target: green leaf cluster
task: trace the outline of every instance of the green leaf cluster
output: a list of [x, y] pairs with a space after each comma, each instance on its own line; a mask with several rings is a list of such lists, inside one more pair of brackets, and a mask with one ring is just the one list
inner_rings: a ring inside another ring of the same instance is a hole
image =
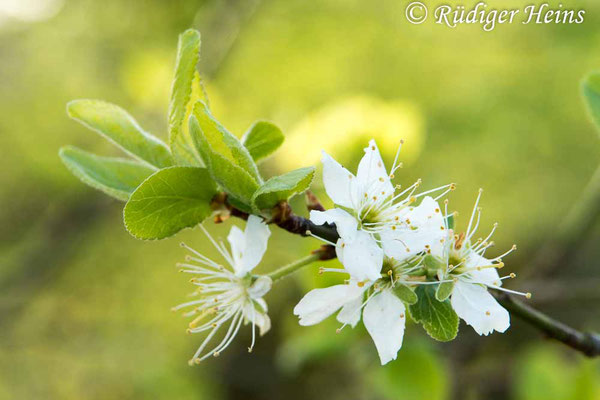
[[71, 146], [66, 146], [59, 151], [60, 157], [69, 170], [83, 182], [119, 200], [127, 202], [124, 209], [124, 221], [127, 229], [134, 237], [142, 239], [160, 239], [168, 237], [183, 229], [197, 225], [213, 213], [212, 201], [220, 191], [225, 192], [231, 205], [245, 212], [264, 215], [279, 203], [308, 189], [314, 177], [314, 168], [303, 168], [264, 180], [256, 166], [280, 147], [284, 140], [281, 130], [270, 122], [258, 121], [244, 134], [241, 141], [224, 127], [211, 113], [198, 70], [201, 43], [200, 32], [188, 30], [180, 35], [168, 113], [168, 145], [142, 128], [132, 116], [119, 106], [100, 100], [76, 100], [69, 103], [66, 110], [69, 116], [108, 140], [123, 152], [128, 158], [99, 156]]

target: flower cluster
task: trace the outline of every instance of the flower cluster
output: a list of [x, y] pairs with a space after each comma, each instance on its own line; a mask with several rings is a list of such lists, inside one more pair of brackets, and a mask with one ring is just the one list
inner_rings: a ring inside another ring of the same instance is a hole
[[323, 272], [332, 271], [349, 274], [348, 283], [311, 290], [294, 309], [301, 325], [312, 325], [318, 323], [339, 310], [336, 318], [342, 325], [338, 331], [347, 325], [354, 327], [361, 318], [377, 349], [382, 365], [395, 359], [402, 344], [408, 305], [416, 302], [414, 288], [424, 284], [435, 287], [436, 300], [443, 303], [449, 301], [454, 312], [481, 335], [487, 335], [493, 331], [504, 332], [509, 326], [509, 314], [486, 289], [491, 288], [512, 292], [501, 287], [503, 279], [516, 276], [500, 277], [497, 270], [503, 267], [502, 258], [514, 250], [515, 246], [499, 257], [484, 258], [486, 250], [494, 244], [490, 240], [496, 225], [485, 239], [473, 239], [479, 224], [481, 212], [478, 207], [480, 191], [466, 233], [456, 234], [452, 227], [454, 215], [448, 213], [446, 199], [443, 209], [437, 201], [456, 186], [451, 184], [418, 194], [419, 181], [403, 190], [391, 183], [397, 168], [397, 155], [390, 173], [387, 173], [375, 141], [370, 141], [355, 176], [325, 153], [322, 158], [325, 189], [337, 207], [326, 211], [312, 211], [310, 218], [315, 224], [334, 223], [341, 238], [333, 244], [344, 269], [322, 269]]
[[[419, 193], [420, 180], [405, 188], [393, 184], [394, 174], [401, 166], [398, 159], [402, 143], [399, 147], [391, 171], [387, 172], [376, 143], [371, 139], [355, 175], [323, 152], [323, 179], [326, 191], [335, 204], [334, 208], [323, 211], [311, 211], [310, 220], [316, 225], [328, 224], [336, 229], [339, 236], [338, 242], [326, 242], [333, 247], [343, 268], [321, 268], [320, 272], [334, 272], [348, 275], [344, 283], [325, 288], [313, 289], [304, 296], [293, 310], [301, 326], [315, 325], [335, 313], [341, 325], [338, 332], [348, 325], [355, 327], [361, 319], [374, 342], [382, 364], [395, 359], [401, 347], [407, 318], [410, 314], [418, 322], [421, 298], [429, 293], [428, 301], [443, 306], [444, 318], [455, 319], [455, 331], [441, 335], [437, 331], [448, 327], [435, 327], [427, 331], [434, 337], [449, 340], [457, 333], [459, 316], [480, 335], [487, 335], [494, 331], [503, 332], [510, 326], [509, 314], [488, 291], [489, 288], [530, 296], [503, 288], [502, 281], [515, 275], [500, 276], [497, 271], [505, 265], [501, 259], [514, 250], [515, 246], [500, 256], [486, 259], [486, 251], [494, 244], [491, 240], [496, 224], [485, 238], [475, 238], [481, 215], [479, 206], [480, 191], [466, 231], [460, 234], [454, 230], [454, 213], [449, 213], [447, 199], [440, 205], [438, 200], [456, 188], [450, 184]], [[190, 363], [199, 362], [212, 355], [217, 356], [230, 344], [244, 322], [252, 324], [252, 350], [257, 325], [262, 336], [270, 327], [267, 306], [262, 298], [270, 289], [273, 282], [269, 276], [259, 276], [250, 274], [266, 251], [269, 229], [259, 217], [250, 215], [244, 232], [234, 226], [228, 237], [232, 252], [228, 252], [224, 244], [207, 236], [232, 269], [219, 264], [189, 248], [192, 254], [182, 266], [182, 271], [196, 275], [192, 281], [200, 298], [176, 307], [189, 309], [185, 316], [195, 316], [189, 326], [189, 333], [208, 332]], [[220, 342], [210, 351], [204, 350], [223, 325], [228, 325]], [[433, 314], [436, 306], [426, 305], [434, 308], [426, 313]], [[284, 268], [286, 274], [296, 269]]]

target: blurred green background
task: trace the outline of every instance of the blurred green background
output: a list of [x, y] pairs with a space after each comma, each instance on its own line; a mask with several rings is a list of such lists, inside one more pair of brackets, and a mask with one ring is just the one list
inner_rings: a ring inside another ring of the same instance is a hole
[[[255, 119], [271, 119], [288, 135], [286, 145], [262, 167], [266, 176], [296, 167], [317, 164], [322, 147], [353, 167], [369, 137], [376, 137], [390, 163], [400, 138], [406, 139], [400, 183], [423, 179], [427, 189], [453, 180], [459, 187], [451, 196], [451, 205], [467, 217], [478, 188], [484, 186], [482, 227], [499, 220], [498, 252], [518, 242], [520, 250], [506, 260], [508, 268], [528, 276], [508, 283], [511, 288], [535, 291], [532, 304], [576, 327], [600, 331], [599, 225], [573, 251], [573, 256], [559, 270], [538, 272], [527, 267], [540, 247], [563, 220], [600, 161], [599, 135], [588, 119], [579, 91], [583, 75], [600, 67], [600, 3], [590, 1], [562, 1], [564, 5], [588, 10], [584, 25], [509, 25], [485, 34], [478, 25], [451, 29], [431, 23], [410, 26], [403, 17], [405, 3], [394, 0], [284, 0], [171, 1], [83, 0], [0, 0], [0, 224], [0, 399], [509, 399], [527, 400], [600, 399], [600, 365], [544, 338], [516, 318], [509, 332], [480, 338], [464, 323], [456, 342], [434, 343], [418, 326], [409, 325], [398, 360], [381, 368], [374, 346], [362, 326], [335, 335], [336, 321], [301, 329], [290, 310], [310, 287], [330, 284], [332, 278], [315, 275], [318, 264], [277, 286], [268, 296], [274, 327], [248, 355], [249, 329], [244, 330], [222, 356], [190, 369], [186, 363], [202, 338], [185, 334], [186, 320], [168, 311], [192, 289], [174, 265], [185, 256], [178, 244], [181, 240], [204, 252], [212, 251], [198, 230], [189, 230], [161, 242], [138, 242], [128, 235], [121, 222], [122, 204], [81, 184], [62, 165], [56, 153], [61, 145], [72, 144], [103, 154], [115, 154], [109, 143], [66, 117], [64, 104], [74, 98], [101, 98], [127, 108], [147, 130], [165, 138], [168, 97], [178, 34], [191, 26], [203, 32], [202, 70], [215, 115], [239, 136]], [[320, 243], [277, 231], [261, 268], [267, 271], [305, 254]], [[522, 7], [531, 1], [488, 1], [492, 7]], [[209, 229], [224, 237], [233, 221]], [[327, 203], [319, 179], [314, 190]], [[293, 205], [303, 213], [301, 198]]]

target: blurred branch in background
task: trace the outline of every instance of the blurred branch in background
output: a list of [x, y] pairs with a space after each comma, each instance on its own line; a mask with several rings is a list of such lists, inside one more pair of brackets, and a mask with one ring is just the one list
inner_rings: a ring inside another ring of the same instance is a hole
[[570, 264], [570, 260], [578, 251], [583, 238], [587, 237], [590, 232], [594, 227], [600, 214], [600, 165], [591, 178], [580, 198], [562, 221], [557, 215], [556, 230], [552, 236], [542, 247], [533, 260], [531, 267], [520, 275], [525, 278], [536, 275], [546, 275], [554, 273], [557, 269]]
[[497, 293], [494, 297], [512, 314], [518, 316], [544, 333], [549, 337], [557, 340], [589, 357], [595, 357], [600, 356], [600, 335], [587, 332], [580, 332], [558, 321], [553, 319], [541, 312], [505, 293]]
[[229, 0], [224, 2], [218, 1], [214, 1], [204, 5], [197, 17], [194, 25], [202, 27], [202, 35], [211, 39], [203, 41], [202, 46], [202, 56], [200, 62], [202, 74], [206, 79], [214, 79], [218, 71], [224, 63], [237, 41], [244, 24], [248, 22], [260, 4], [261, 0]]

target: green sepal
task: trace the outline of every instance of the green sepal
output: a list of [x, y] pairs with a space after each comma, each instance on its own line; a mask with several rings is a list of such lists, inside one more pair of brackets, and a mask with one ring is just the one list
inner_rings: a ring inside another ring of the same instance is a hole
[[441, 282], [437, 287], [435, 294], [436, 299], [441, 302], [442, 302], [449, 298], [454, 288], [455, 284], [452, 280], [447, 282]]
[[455, 214], [453, 213], [447, 217], [447, 228], [451, 230], [453, 230], [455, 225]]
[[396, 283], [393, 289], [394, 295], [407, 304], [410, 305], [417, 303], [418, 299], [417, 295], [414, 290], [410, 287], [406, 285]]

